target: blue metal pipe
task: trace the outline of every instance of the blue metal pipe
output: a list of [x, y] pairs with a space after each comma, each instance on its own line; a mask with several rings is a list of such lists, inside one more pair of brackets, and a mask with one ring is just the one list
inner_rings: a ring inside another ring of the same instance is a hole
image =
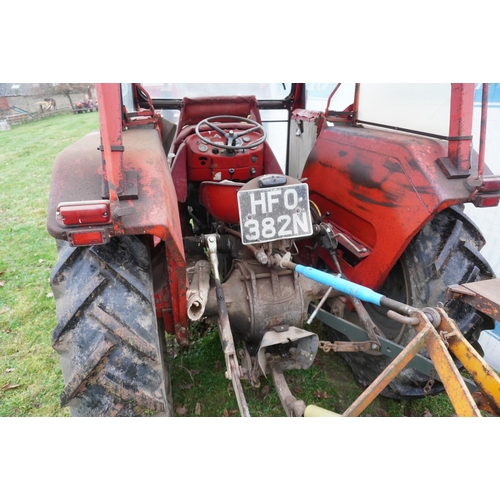
[[366, 287], [356, 284], [344, 279], [315, 269], [310, 267], [306, 267], [297, 263], [294, 268], [297, 273], [301, 274], [310, 279], [331, 287], [336, 290], [356, 298], [362, 301], [381, 306], [381, 300], [386, 297]]

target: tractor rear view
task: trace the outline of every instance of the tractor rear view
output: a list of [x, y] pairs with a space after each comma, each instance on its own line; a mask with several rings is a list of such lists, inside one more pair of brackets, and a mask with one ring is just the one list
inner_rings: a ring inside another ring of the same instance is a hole
[[[397, 398], [423, 397], [446, 389], [459, 414], [479, 414], [479, 407], [496, 414], [500, 403], [500, 380], [477, 353], [479, 332], [493, 326], [497, 285], [491, 268], [480, 254], [485, 239], [463, 211], [463, 203], [495, 207], [500, 199], [500, 179], [492, 176], [484, 162], [485, 117], [479, 154], [471, 146], [473, 84], [448, 84], [448, 127], [445, 134], [375, 122], [361, 111], [371, 92], [359, 84], [353, 87], [352, 102], [340, 111], [306, 109], [306, 84], [250, 84], [239, 90], [227, 84], [183, 85], [97, 84], [101, 130], [85, 137], [59, 154], [53, 169], [47, 225], [58, 246], [58, 259], [51, 276], [58, 320], [51, 342], [60, 356], [65, 385], [60, 401], [76, 416], [172, 416], [172, 396], [164, 333], [172, 333], [181, 347], [189, 345], [189, 325], [206, 317], [217, 323], [225, 364], [220, 376], [231, 380], [241, 416], [250, 416], [242, 382], [258, 388], [260, 377], [271, 375], [287, 417], [323, 413], [295, 397], [286, 384], [285, 371], [310, 368], [319, 348], [341, 353], [362, 385], [369, 386], [363, 401], [345, 414], [355, 415], [378, 393]], [[488, 283], [477, 291], [494, 309], [464, 300], [468, 284]], [[329, 337], [326, 341], [306, 328], [314, 316], [328, 325]], [[457, 369], [475, 359], [472, 371], [486, 373], [477, 381], [463, 380]], [[175, 124], [160, 115], [179, 117]]]

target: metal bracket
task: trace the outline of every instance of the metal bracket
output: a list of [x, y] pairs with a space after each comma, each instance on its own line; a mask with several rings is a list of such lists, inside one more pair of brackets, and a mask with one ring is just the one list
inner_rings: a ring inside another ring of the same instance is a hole
[[456, 166], [452, 162], [449, 158], [445, 157], [436, 159], [437, 164], [448, 179], [467, 178], [470, 176], [470, 172], [468, 170], [464, 171], [462, 170], [458, 170]]
[[[133, 200], [138, 199], [138, 176], [136, 171], [125, 171], [124, 174], [123, 186], [120, 186], [119, 190], [117, 190], [119, 200]], [[109, 199], [109, 184], [103, 179], [102, 194], [102, 199]]]
[[500, 279], [495, 279], [466, 283], [459, 285], [453, 285], [448, 287], [446, 299], [458, 297], [459, 299], [500, 322]]

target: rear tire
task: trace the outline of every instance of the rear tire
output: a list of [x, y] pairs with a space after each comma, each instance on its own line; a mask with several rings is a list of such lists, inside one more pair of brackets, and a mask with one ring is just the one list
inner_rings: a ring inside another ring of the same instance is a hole
[[155, 312], [150, 256], [146, 246], [135, 236], [112, 239], [109, 244], [89, 247], [71, 247], [65, 242], [58, 241], [59, 258], [51, 276], [51, 284], [56, 302], [57, 325], [53, 333], [52, 346], [59, 353], [65, 385], [61, 398], [61, 406], [69, 406], [72, 416], [172, 416], [172, 407], [170, 381]]
[[[414, 238], [390, 273], [379, 292], [388, 297], [421, 308], [429, 306], [436, 307], [439, 302], [444, 302], [447, 286], [455, 284], [459, 284], [493, 278], [494, 274], [490, 266], [479, 252], [486, 242], [479, 230], [460, 208], [451, 207], [436, 215]], [[461, 331], [481, 354], [481, 349], [477, 341], [482, 330], [492, 328], [494, 324], [491, 319], [457, 299], [444, 303], [445, 310], [457, 323]], [[375, 356], [360, 353], [342, 353], [342, 358], [349, 364], [357, 381], [367, 387], [387, 366], [391, 360], [383, 355]], [[405, 368], [381, 394], [396, 399], [424, 397], [424, 388], [430, 378], [411, 368]], [[364, 304], [371, 317], [387, 338], [403, 346], [407, 345], [416, 335], [416, 331], [411, 327], [401, 325], [387, 318], [385, 308]], [[429, 394], [436, 394], [444, 389], [441, 383], [435, 382]], [[333, 340], [346, 340], [345, 336], [331, 329], [330, 334]], [[351, 322], [360, 323], [355, 313], [347, 313], [344, 317]]]

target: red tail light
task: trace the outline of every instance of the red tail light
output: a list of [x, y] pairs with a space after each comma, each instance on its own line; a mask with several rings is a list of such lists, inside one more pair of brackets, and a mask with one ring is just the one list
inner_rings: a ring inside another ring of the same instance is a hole
[[56, 217], [59, 223], [68, 226], [84, 226], [109, 224], [111, 220], [111, 216], [110, 205], [108, 201], [90, 201], [88, 202], [71, 202], [59, 204], [57, 208]]

